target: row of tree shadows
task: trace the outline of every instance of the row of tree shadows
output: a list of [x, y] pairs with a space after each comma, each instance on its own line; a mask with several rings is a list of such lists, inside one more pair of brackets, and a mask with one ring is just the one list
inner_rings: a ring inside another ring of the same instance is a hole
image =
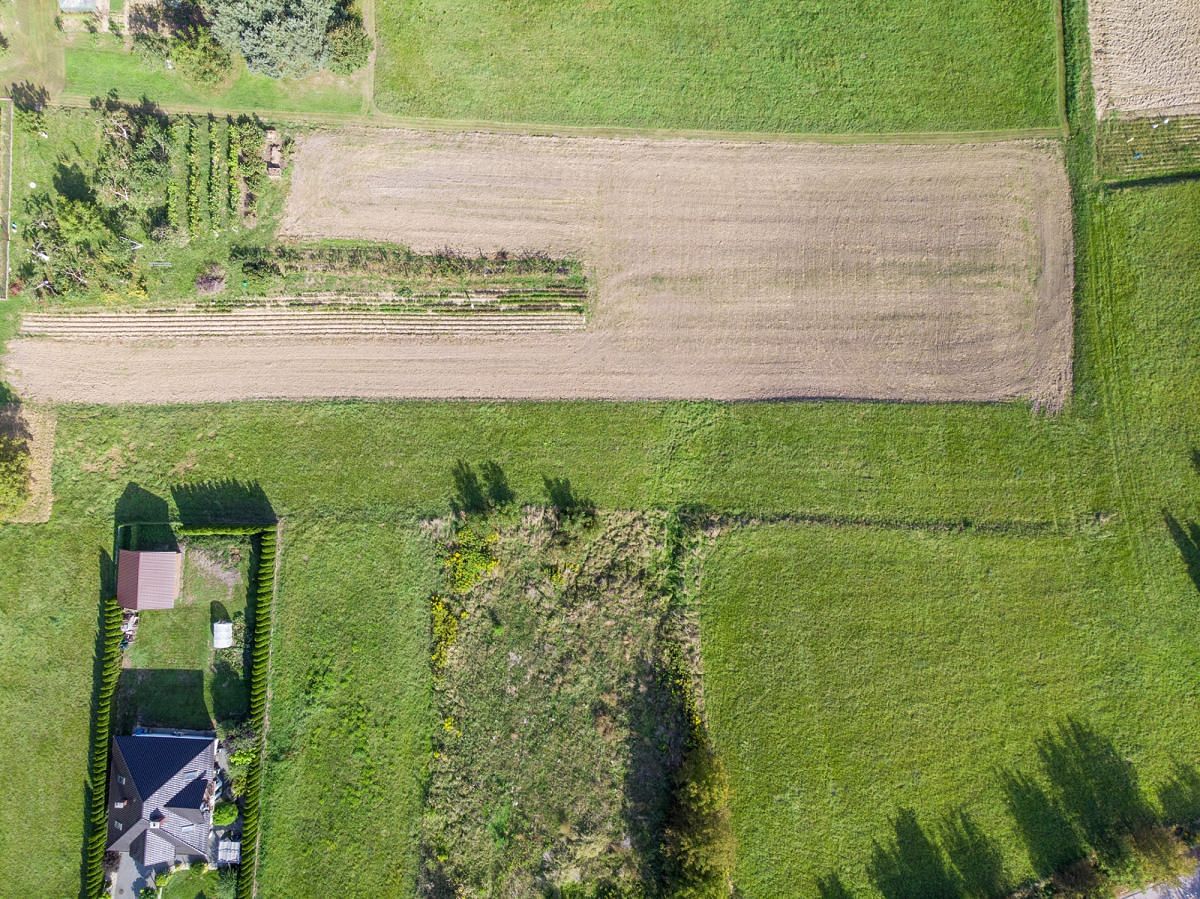
[[[252, 525], [271, 526], [278, 522], [277, 516], [260, 484], [229, 479], [177, 485], [169, 488], [181, 526], [197, 528]], [[169, 726], [206, 729], [210, 726], [205, 698], [203, 671], [183, 669], [123, 669], [118, 680], [112, 735], [128, 732], [133, 725], [132, 709], [122, 707], [121, 699], [130, 695], [136, 677], [139, 691], [148, 695], [169, 695], [177, 718]], [[178, 550], [178, 539], [171, 521], [170, 506], [164, 498], [130, 482], [115, 504], [113, 553], [129, 540], [128, 529], [137, 527], [137, 546], [124, 548], [159, 550]], [[99, 613], [91, 706], [93, 723], [98, 704], [104, 646], [105, 620], [103, 601], [116, 595], [116, 564], [112, 552], [102, 548], [98, 554]], [[227, 663], [220, 662], [214, 678], [214, 712], [218, 718], [245, 709], [236, 694], [235, 673]], [[86, 865], [86, 848], [90, 825], [91, 783], [84, 777], [84, 849], [81, 860], [81, 876]], [[253, 621], [257, 591], [252, 578], [248, 584], [246, 621]], [[226, 619], [229, 613], [218, 602], [211, 611], [214, 618]], [[95, 740], [89, 741], [88, 771], [92, 768]], [[248, 654], [253, 634], [248, 631], [245, 646]], [[249, 671], [249, 658], [244, 659], [244, 670]]]
[[[1200, 774], [1195, 767], [1177, 760], [1170, 778], [1157, 792], [1161, 815], [1146, 800], [1133, 765], [1121, 755], [1112, 740], [1085, 722], [1069, 718], [1037, 741], [1038, 773], [1004, 769], [999, 775], [1006, 806], [1025, 845], [1032, 868], [1040, 879], [1062, 874], [1092, 854], [1108, 869], [1120, 869], [1136, 850], [1143, 858], [1161, 853], [1164, 861], [1177, 850], [1172, 841], [1162, 839], [1160, 825], [1189, 822], [1200, 816]], [[948, 899], [1008, 896], [1019, 886], [1008, 873], [1000, 846], [967, 811], [959, 809], [943, 817], [933, 828], [924, 827], [913, 810], [902, 807], [893, 819], [890, 839], [874, 843], [866, 869], [871, 882], [886, 899]], [[853, 895], [836, 873], [817, 880], [820, 899], [847, 899]]]

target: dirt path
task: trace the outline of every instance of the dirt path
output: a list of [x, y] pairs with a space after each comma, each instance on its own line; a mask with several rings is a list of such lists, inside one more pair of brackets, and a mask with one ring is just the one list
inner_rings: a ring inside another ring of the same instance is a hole
[[1193, 0], [1092, 0], [1089, 4], [1089, 31], [1092, 50], [1093, 78], [1097, 116], [1102, 117], [1115, 111], [1135, 115], [1200, 113], [1200, 3]]
[[964, 146], [860, 146], [627, 139], [552, 138], [497, 134], [444, 134], [366, 129], [311, 134], [300, 141], [283, 228], [285, 236], [393, 239], [423, 250], [532, 250], [581, 256], [595, 286], [587, 329], [569, 333], [362, 339], [129, 342], [21, 338], [9, 344], [11, 379], [24, 394], [37, 399], [162, 402], [264, 397], [681, 398], [756, 399], [824, 396], [918, 400], [996, 400], [1023, 396], [1056, 407], [1069, 392], [1072, 336], [1070, 207], [1060, 148], [1039, 142]]

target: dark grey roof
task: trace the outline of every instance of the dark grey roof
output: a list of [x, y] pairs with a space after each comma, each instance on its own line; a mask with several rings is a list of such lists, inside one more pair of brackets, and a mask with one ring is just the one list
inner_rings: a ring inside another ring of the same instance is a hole
[[[139, 795], [143, 802], [148, 802], [152, 796], [182, 771], [190, 767], [202, 770], [212, 767], [211, 750], [213, 739], [205, 737], [179, 737], [155, 735], [116, 736], [115, 741], [133, 778]], [[210, 751], [208, 761], [196, 760], [206, 749]]]
[[109, 848], [118, 851], [129, 851], [148, 865], [174, 861], [177, 856], [209, 858], [211, 825], [206, 799], [213, 780], [216, 740], [210, 736], [177, 736], [173, 734], [137, 734], [115, 738], [109, 789], [110, 815]]
[[167, 801], [165, 805], [174, 810], [197, 810], [202, 807], [207, 783], [202, 779], [197, 779], [191, 781], [178, 791], [175, 796]]

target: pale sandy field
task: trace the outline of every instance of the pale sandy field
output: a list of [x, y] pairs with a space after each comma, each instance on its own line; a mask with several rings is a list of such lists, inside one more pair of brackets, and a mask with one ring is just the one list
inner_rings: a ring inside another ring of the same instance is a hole
[[1136, 116], [1200, 113], [1200, 0], [1089, 0], [1089, 31], [1092, 49], [1093, 79], [1097, 115], [1102, 118], [1115, 112]]
[[834, 397], [912, 400], [1029, 400], [1057, 408], [1070, 390], [1072, 335], [1072, 257], [1069, 191], [1059, 146], [1034, 142], [963, 146], [831, 146], [815, 144], [539, 137], [487, 133], [451, 134], [349, 129], [306, 135], [298, 145], [283, 228], [285, 238], [334, 237], [399, 241], [420, 250], [530, 250], [581, 257], [593, 285], [587, 327], [564, 333], [363, 338], [121, 339], [110, 327], [64, 339], [26, 336], [9, 343], [9, 378], [30, 399], [157, 402], [329, 396], [473, 398], [754, 399]]

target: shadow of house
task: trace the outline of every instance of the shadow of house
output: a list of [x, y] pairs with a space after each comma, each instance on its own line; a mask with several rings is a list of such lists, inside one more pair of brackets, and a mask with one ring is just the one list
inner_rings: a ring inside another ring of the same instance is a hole
[[944, 853], [925, 832], [911, 809], [901, 808], [893, 822], [893, 838], [887, 846], [874, 842], [868, 873], [873, 884], [886, 899], [956, 899], [964, 894], [948, 867]]
[[172, 486], [171, 492], [181, 523], [186, 527], [204, 528], [209, 527], [259, 525], [266, 527], [275, 525], [278, 519], [262, 487], [256, 482], [246, 482], [229, 479]]
[[114, 518], [116, 530], [114, 542], [117, 549], [157, 551], [178, 551], [178, 540], [169, 522], [170, 510], [166, 500], [131, 482], [126, 487], [116, 504]]
[[194, 669], [126, 668], [121, 671], [117, 688], [117, 714], [115, 720], [115, 733], [128, 733], [138, 726], [190, 730], [211, 730], [212, 723], [205, 696], [203, 671]]

